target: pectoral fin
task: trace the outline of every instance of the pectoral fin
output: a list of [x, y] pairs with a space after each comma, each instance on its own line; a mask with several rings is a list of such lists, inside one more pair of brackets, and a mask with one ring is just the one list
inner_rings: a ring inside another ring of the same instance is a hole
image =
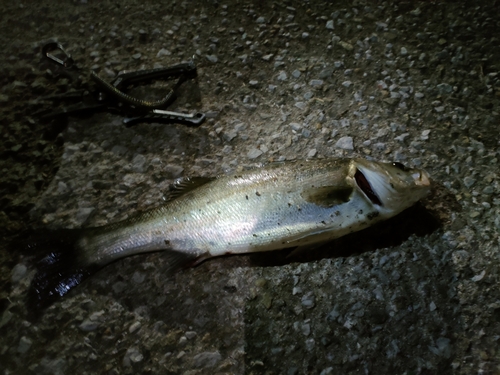
[[345, 186], [332, 186], [312, 187], [304, 190], [301, 194], [302, 198], [308, 202], [315, 204], [322, 207], [328, 208], [344, 203], [348, 202], [353, 191], [353, 187], [347, 185]]
[[216, 179], [212, 177], [186, 177], [184, 178], [180, 178], [176, 180], [172, 186], [172, 191], [170, 195], [171, 199], [175, 199], [182, 195]]

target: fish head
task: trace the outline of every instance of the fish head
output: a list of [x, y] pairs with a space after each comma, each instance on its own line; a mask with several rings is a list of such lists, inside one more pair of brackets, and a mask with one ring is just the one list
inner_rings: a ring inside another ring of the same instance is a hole
[[369, 200], [382, 216], [392, 216], [402, 211], [411, 206], [430, 192], [431, 184], [429, 175], [425, 170], [413, 168], [409, 168], [400, 163], [386, 163], [373, 161], [369, 161], [364, 159], [354, 159], [350, 167], [349, 174], [353, 182], [362, 193]]

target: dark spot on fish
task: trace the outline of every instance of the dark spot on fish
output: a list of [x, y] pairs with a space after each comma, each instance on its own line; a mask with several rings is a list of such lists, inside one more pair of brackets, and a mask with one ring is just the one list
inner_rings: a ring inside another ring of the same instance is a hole
[[257, 191], [256, 190], [256, 195], [260, 197], [262, 195]]
[[165, 245], [169, 246], [170, 245], [170, 241], [168, 240], [164, 240]]
[[363, 210], [359, 210], [358, 212], [361, 216], [363, 214]]
[[340, 211], [335, 211], [335, 215], [338, 216], [340, 216]]
[[371, 220], [379, 216], [379, 212], [378, 211], [375, 211], [370, 213], [367, 215], [367, 217], [370, 221]]
[[254, 237], [258, 237], [258, 235], [257, 234], [253, 234]]
[[247, 194], [246, 196], [246, 200], [250, 199], [249, 198]]
[[326, 225], [326, 222], [325, 221], [321, 221], [321, 224]]
[[291, 207], [292, 205], [289, 201], [288, 203], [288, 207]]

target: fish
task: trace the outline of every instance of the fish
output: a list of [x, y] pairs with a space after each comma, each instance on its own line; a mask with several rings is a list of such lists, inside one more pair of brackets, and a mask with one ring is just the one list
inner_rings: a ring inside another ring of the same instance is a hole
[[47, 233], [30, 243], [29, 247], [43, 249], [36, 266], [37, 270], [28, 291], [29, 309], [42, 310], [66, 294], [84, 280], [107, 265], [128, 256], [156, 251], [164, 251], [167, 256], [169, 268], [173, 270], [188, 264], [195, 265], [207, 259], [224, 255], [260, 252], [290, 248], [307, 249], [362, 229], [394, 216], [413, 205], [430, 192], [431, 182], [429, 174], [425, 170], [408, 168], [399, 162], [388, 163], [356, 158], [332, 158], [278, 162], [214, 178], [182, 178], [174, 184], [174, 197], [158, 207], [105, 226], [76, 229], [62, 229]]

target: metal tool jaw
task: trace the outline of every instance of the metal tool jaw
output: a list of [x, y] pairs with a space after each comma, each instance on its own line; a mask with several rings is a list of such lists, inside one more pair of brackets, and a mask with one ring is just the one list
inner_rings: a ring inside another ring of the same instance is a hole
[[[118, 74], [111, 82], [107, 82], [92, 71], [90, 75], [93, 85], [83, 90], [73, 90], [61, 95], [55, 95], [42, 98], [46, 100], [69, 101], [76, 101], [75, 104], [65, 106], [61, 108], [40, 114], [41, 119], [50, 119], [62, 116], [87, 114], [106, 110], [127, 116], [123, 121], [124, 125], [131, 126], [141, 122], [164, 122], [169, 123], [176, 122], [196, 126], [201, 124], [205, 118], [204, 113], [187, 114], [165, 110], [176, 100], [179, 87], [187, 80], [197, 78], [196, 65], [192, 62], [178, 64], [171, 67], [137, 71]], [[131, 86], [142, 85], [158, 80], [167, 80], [177, 76], [177, 81], [160, 100], [147, 100], [130, 95], [125, 90]], [[77, 70], [73, 58], [57, 41], [45, 45], [42, 49], [43, 57], [58, 65], [63, 69]]]

